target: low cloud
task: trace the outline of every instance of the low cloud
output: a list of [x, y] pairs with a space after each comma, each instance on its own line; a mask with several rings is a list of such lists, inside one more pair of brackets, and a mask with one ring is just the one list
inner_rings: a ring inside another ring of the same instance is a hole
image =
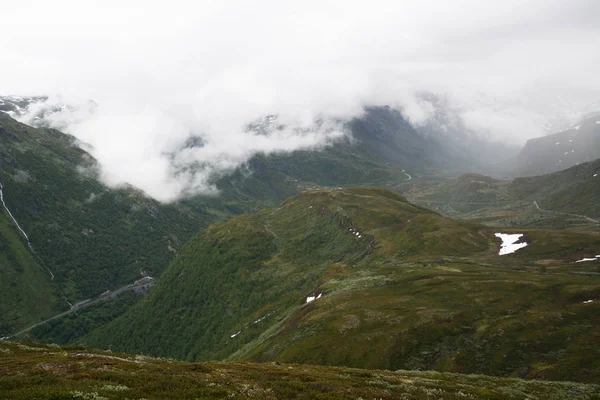
[[[418, 127], [435, 114], [435, 105], [421, 93], [431, 93], [444, 98], [467, 128], [498, 140], [517, 143], [574, 121], [581, 112], [599, 107], [600, 82], [596, 79], [600, 56], [599, 4], [595, 1], [532, 0], [526, 3], [514, 0], [484, 2], [464, 0], [445, 2], [429, 0], [396, 2], [308, 1], [295, 4], [273, 1], [241, 2], [200, 1], [192, 5], [186, 1], [159, 2], [145, 1], [89, 3], [58, 0], [53, 2], [25, 1], [0, 5], [4, 34], [0, 36], [0, 88], [7, 93], [27, 95], [51, 94], [50, 102], [76, 105], [78, 109], [54, 114], [51, 122], [92, 146], [92, 154], [101, 162], [103, 179], [112, 186], [128, 181], [163, 202], [198, 193], [215, 193], [210, 179], [247, 161], [253, 154], [325, 147], [345, 134], [335, 122], [362, 115], [364, 105], [390, 105], [398, 108]], [[278, 128], [260, 132], [248, 130], [248, 125], [267, 115], [277, 115]], [[201, 146], [185, 146], [191, 136], [200, 138]]]

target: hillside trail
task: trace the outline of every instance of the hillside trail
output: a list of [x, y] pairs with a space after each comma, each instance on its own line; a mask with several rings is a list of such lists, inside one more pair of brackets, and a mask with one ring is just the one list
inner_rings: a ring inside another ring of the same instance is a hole
[[577, 217], [585, 219], [593, 223], [595, 223], [600, 224], [600, 221], [589, 217], [584, 215], [561, 212], [560, 212], [549, 210], [544, 209], [540, 207], [538, 203], [534, 199], [533, 203], [537, 209], [538, 210], [544, 212], [556, 214], [561, 215], [565, 215]]
[[52, 317], [37, 323], [11, 335], [0, 338], [0, 340], [6, 340], [14, 338], [51, 321], [81, 310], [99, 302], [111, 299], [127, 291], [134, 291], [147, 285], [147, 282], [142, 282], [140, 283], [129, 284], [116, 289], [111, 292], [102, 294], [95, 298], [72, 305], [70, 309], [64, 312], [57, 314]]

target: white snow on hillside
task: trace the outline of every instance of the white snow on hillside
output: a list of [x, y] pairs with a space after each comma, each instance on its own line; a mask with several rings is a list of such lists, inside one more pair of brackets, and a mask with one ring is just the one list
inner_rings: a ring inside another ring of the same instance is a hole
[[524, 234], [509, 234], [495, 233], [495, 236], [502, 240], [501, 249], [500, 247], [499, 255], [505, 255], [513, 253], [518, 250], [529, 245], [525, 242], [517, 243]]
[[592, 258], [585, 258], [575, 261], [575, 263], [585, 262], [592, 261], [600, 260], [600, 255], [598, 255]]
[[306, 299], [306, 303], [309, 303], [313, 301], [322, 297], [322, 293], [317, 296], [308, 296]]

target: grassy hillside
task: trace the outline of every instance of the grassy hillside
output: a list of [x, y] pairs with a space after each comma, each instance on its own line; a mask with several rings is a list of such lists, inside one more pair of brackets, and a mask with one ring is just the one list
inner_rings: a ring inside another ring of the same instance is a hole
[[140, 356], [91, 351], [82, 348], [32, 345], [6, 342], [0, 342], [0, 399], [32, 399], [37, 398], [70, 399], [76, 398], [91, 399], [153, 399], [176, 398], [219, 399], [246, 398], [271, 400], [282, 399], [319, 399], [323, 400], [362, 399], [440, 399], [447, 400], [470, 399], [504, 399], [591, 400], [600, 398], [600, 386], [566, 382], [546, 382], [431, 372], [363, 370], [359, 369], [278, 364], [257, 364], [230, 362], [194, 364]]
[[166, 266], [177, 248], [191, 236], [212, 222], [238, 214], [275, 206], [284, 199], [306, 188], [355, 184], [383, 184], [407, 180], [403, 167], [413, 171], [437, 171], [441, 168], [460, 165], [453, 155], [444, 153], [439, 144], [418, 134], [397, 112], [387, 108], [368, 109], [364, 117], [347, 124], [353, 137], [323, 151], [300, 151], [289, 154], [257, 155], [247, 165], [216, 181], [221, 196], [210, 198], [199, 196], [170, 206], [162, 205], [148, 198], [132, 187], [115, 190], [106, 188], [97, 181], [97, 164], [90, 155], [80, 148], [73, 137], [51, 129], [36, 129], [20, 123], [0, 111], [0, 180], [4, 183], [7, 203], [29, 236], [36, 250], [56, 276], [56, 281], [72, 303], [87, 298], [139, 277], [141, 272], [158, 276]]
[[189, 241], [149, 296], [108, 326], [93, 332], [82, 342], [88, 345], [191, 360], [230, 359], [277, 361], [387, 369], [435, 369], [443, 371], [586, 381], [599, 380], [600, 354], [595, 343], [600, 331], [598, 262], [573, 263], [582, 257], [600, 254], [600, 233], [553, 230], [522, 230], [529, 245], [512, 255], [498, 257], [499, 241], [487, 227], [448, 219], [412, 204], [392, 192], [370, 186], [350, 189], [309, 191], [285, 201], [277, 209], [239, 217], [212, 226]]
[[0, 336], [7, 332], [13, 332], [21, 328], [53, 315], [61, 307], [67, 306], [65, 302], [59, 300], [55, 288], [50, 279], [49, 273], [30, 252], [6, 213], [2, 211], [0, 216]]
[[515, 178], [509, 188], [509, 192], [515, 197], [523, 199], [537, 199], [541, 208], [562, 212], [583, 214], [600, 219], [600, 175], [600, 159], [594, 161], [581, 164], [562, 171], [537, 177], [527, 178]]
[[[239, 330], [240, 321], [250, 318], [259, 319], [261, 315], [254, 317], [257, 312], [274, 313], [287, 309], [301, 297], [313, 290], [320, 276], [338, 259], [358, 260], [372, 251], [372, 237], [368, 235], [358, 237], [348, 231], [355, 228], [348, 212], [356, 212], [356, 209], [342, 210], [333, 205], [327, 191], [314, 191], [286, 201], [276, 210], [262, 212], [252, 216], [244, 215], [210, 227], [190, 240], [144, 303], [94, 337], [93, 343], [104, 346], [114, 343], [117, 347], [140, 351], [158, 351], [160, 355], [168, 355], [190, 360], [221, 358], [239, 349], [239, 341], [232, 341], [230, 336]], [[409, 205], [398, 196], [378, 199], [391, 208], [398, 202], [411, 213], [415, 212], [429, 215], [433, 214]], [[257, 336], [261, 331], [261, 326], [256, 323], [256, 329], [243, 333], [245, 337]], [[316, 197], [320, 202], [313, 205], [310, 199]], [[135, 333], [139, 327], [144, 335]], [[347, 201], [356, 200], [351, 194]], [[155, 343], [165, 344], [156, 349]]]
[[[437, 182], [416, 182], [409, 187], [404, 187], [405, 194], [413, 201], [452, 217], [473, 220], [489, 224], [505, 226], [554, 227], [575, 227], [598, 228], [600, 225], [585, 217], [600, 220], [600, 204], [597, 200], [600, 196], [600, 159], [578, 165], [565, 170], [545, 175], [525, 178], [516, 178], [511, 181], [496, 180], [485, 176], [474, 174], [466, 174], [454, 180]], [[542, 210], [535, 206], [535, 201]]]
[[[0, 180], [4, 185], [7, 204], [28, 234], [35, 249], [45, 264], [56, 275], [55, 282], [71, 303], [88, 298], [132, 281], [144, 274], [159, 276], [180, 246], [192, 235], [212, 222], [246, 212], [255, 212], [266, 207], [274, 207], [284, 199], [307, 188], [369, 183], [382, 185], [405, 181], [407, 177], [400, 168], [422, 171], [459, 163], [440, 149], [439, 145], [420, 136], [397, 112], [383, 108], [369, 110], [364, 117], [349, 124], [353, 137], [323, 151], [300, 151], [289, 154], [256, 155], [246, 165], [216, 181], [220, 194], [216, 197], [194, 197], [170, 206], [162, 205], [148, 198], [134, 188], [108, 189], [98, 182], [96, 161], [78, 146], [74, 138], [51, 129], [36, 129], [19, 123], [0, 112]], [[62, 339], [73, 338], [67, 327]], [[427, 165], [432, 160], [440, 161], [435, 165]]]

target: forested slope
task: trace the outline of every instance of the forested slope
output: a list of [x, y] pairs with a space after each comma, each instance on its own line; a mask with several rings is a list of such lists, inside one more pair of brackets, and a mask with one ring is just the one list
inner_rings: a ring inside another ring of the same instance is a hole
[[237, 359], [393, 369], [428, 369], [496, 375], [591, 381], [598, 379], [598, 351], [593, 339], [598, 335], [600, 283], [594, 263], [574, 263], [583, 256], [600, 254], [600, 233], [553, 230], [523, 230], [528, 247], [506, 256], [498, 256], [499, 240], [484, 226], [455, 221], [414, 205], [394, 193], [377, 188], [360, 187], [340, 190], [314, 190], [289, 199], [273, 210], [237, 217], [210, 227], [189, 240], [150, 295], [112, 323], [91, 333], [81, 342], [91, 346], [192, 360]]

